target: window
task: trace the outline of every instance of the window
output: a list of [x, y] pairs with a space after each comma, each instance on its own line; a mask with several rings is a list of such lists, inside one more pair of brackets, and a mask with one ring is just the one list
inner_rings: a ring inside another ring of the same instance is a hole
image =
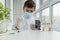
[[[36, 9], [37, 11], [40, 7], [40, 0], [35, 0], [36, 5]], [[38, 11], [36, 14], [36, 19], [39, 19], [40, 15], [40, 13]]]
[[53, 24], [57, 26], [57, 28], [60, 24], [60, 3], [56, 3], [58, 4], [53, 5]]
[[1, 4], [2, 2], [5, 7], [5, 0], [0, 0]]
[[48, 0], [42, 0], [43, 3], [47, 1]]
[[50, 19], [49, 12], [49, 8], [47, 8], [43, 10], [42, 13], [42, 23], [47, 24], [45, 23], [50, 23]]
[[39, 9], [40, 5], [40, 0], [35, 0], [36, 5], [36, 9]]
[[36, 19], [40, 19], [40, 14], [39, 11], [36, 15]]

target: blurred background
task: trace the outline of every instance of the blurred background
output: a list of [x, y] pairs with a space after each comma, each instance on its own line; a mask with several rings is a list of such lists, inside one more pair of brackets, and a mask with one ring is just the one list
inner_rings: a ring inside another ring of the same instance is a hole
[[[36, 19], [41, 21], [41, 27], [45, 28], [43, 29], [50, 27], [51, 29], [51, 31], [60, 31], [60, 0], [33, 0], [36, 4]], [[8, 29], [10, 30], [15, 24], [17, 20], [17, 18], [21, 16], [23, 12], [23, 8], [24, 2], [27, 0], [0, 0], [1, 4], [2, 2], [5, 8], [6, 7], [11, 8], [10, 15], [10, 16], [12, 20], [13, 21], [9, 22], [9, 26]]]

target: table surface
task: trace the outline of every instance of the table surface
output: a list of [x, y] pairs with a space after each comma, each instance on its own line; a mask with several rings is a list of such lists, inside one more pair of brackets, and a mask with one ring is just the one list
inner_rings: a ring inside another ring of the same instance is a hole
[[8, 32], [9, 33], [0, 34], [0, 40], [60, 40], [60, 32], [54, 32], [56, 31], [52, 32], [42, 32], [37, 30], [33, 31], [32, 30], [28, 31], [30, 30], [24, 30], [26, 31], [22, 31], [18, 33], [18, 32], [11, 33], [13, 32], [10, 33]]

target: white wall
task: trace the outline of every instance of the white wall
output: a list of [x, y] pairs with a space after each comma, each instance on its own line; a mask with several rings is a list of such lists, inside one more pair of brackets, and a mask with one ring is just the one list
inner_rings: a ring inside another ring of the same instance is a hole
[[13, 0], [13, 23], [15, 24], [17, 20], [18, 16], [19, 18], [23, 12], [23, 5], [25, 0]]

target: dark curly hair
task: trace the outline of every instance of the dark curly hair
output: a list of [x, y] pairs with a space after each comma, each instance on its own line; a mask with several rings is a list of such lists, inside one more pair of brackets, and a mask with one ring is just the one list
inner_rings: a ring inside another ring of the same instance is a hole
[[32, 7], [36, 8], [36, 5], [34, 1], [32, 0], [28, 0], [26, 1], [25, 2], [23, 8], [27, 7], [30, 8], [34, 8]]

